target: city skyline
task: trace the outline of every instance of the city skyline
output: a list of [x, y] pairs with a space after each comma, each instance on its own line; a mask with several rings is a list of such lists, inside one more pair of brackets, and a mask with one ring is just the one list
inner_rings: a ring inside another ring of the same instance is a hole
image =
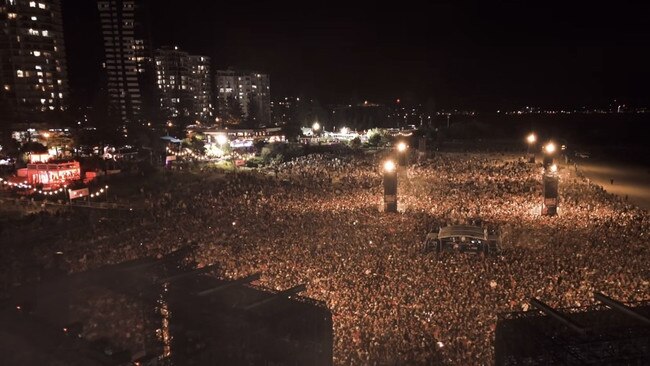
[[321, 366], [376, 365], [575, 365], [648, 364], [650, 311], [650, 146], [643, 131], [650, 122], [650, 5], [628, 1], [550, 4], [508, 0], [473, 3], [450, 0], [413, 4], [406, 2], [285, 2], [129, 0], [0, 0], [0, 251], [0, 349], [4, 349], [2, 366], [81, 365], [298, 365]]
[[65, 111], [68, 105], [68, 82], [64, 36], [62, 26], [61, 5], [59, 0], [26, 1], [9, 0], [1, 9], [5, 19], [0, 24], [0, 106], [2, 110], [1, 120], [7, 118], [22, 118], [37, 121], [42, 119], [43, 112], [54, 113]]
[[[644, 86], [650, 79], [644, 65], [650, 61], [645, 51], [650, 38], [642, 16], [645, 5], [620, 4], [613, 8], [592, 4], [588, 8], [577, 4], [544, 8], [507, 2], [481, 7], [474, 7], [453, 3], [438, 3], [429, 11], [403, 5], [388, 9], [356, 5], [309, 9], [283, 4], [264, 5], [220, 4], [198, 1], [182, 4], [162, 1], [149, 8], [153, 46], [178, 45], [186, 51], [211, 57], [213, 70], [231, 67], [256, 70], [274, 76], [274, 95], [304, 95], [320, 99], [325, 104], [367, 99], [385, 103], [397, 98], [423, 103], [432, 98], [440, 108], [459, 107], [482, 109], [503, 108], [533, 104], [550, 106], [603, 103], [612, 99], [622, 99], [631, 104], [638, 104], [649, 98]], [[81, 45], [78, 30], [94, 30], [93, 14], [88, 15], [88, 6], [63, 1], [65, 28], [73, 30], [69, 48], [73, 97], [96, 89], [93, 61], [99, 52], [89, 48], [81, 60], [76, 54]]]

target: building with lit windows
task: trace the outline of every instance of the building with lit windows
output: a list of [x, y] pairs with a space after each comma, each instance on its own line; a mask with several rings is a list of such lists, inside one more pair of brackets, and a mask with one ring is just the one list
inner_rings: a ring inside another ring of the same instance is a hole
[[3, 111], [0, 115], [0, 119], [11, 123], [32, 122], [47, 122], [47, 112], [62, 111], [66, 109], [68, 97], [68, 83], [60, 0], [42, 0], [38, 1], [20, 0], [0, 0], [0, 107]]
[[227, 115], [228, 100], [233, 98], [240, 104], [244, 120], [253, 117], [255, 126], [266, 126], [270, 124], [271, 118], [270, 85], [269, 75], [254, 72], [244, 71], [230, 70], [217, 70], [216, 77], [217, 98], [220, 116]]
[[210, 123], [214, 121], [213, 114], [210, 66], [210, 57], [190, 55], [186, 52], [180, 50], [176, 47], [166, 47], [156, 50], [155, 57], [156, 81], [161, 110], [164, 118], [171, 120], [185, 119], [189, 122], [195, 122]]
[[151, 68], [152, 58], [150, 54], [149, 39], [143, 11], [144, 4], [142, 0], [98, 0], [98, 7], [104, 44], [105, 60], [103, 64], [106, 74], [106, 89], [108, 96], [108, 116], [116, 121], [120, 121], [125, 131], [129, 124], [144, 121], [147, 117], [147, 98], [151, 93], [150, 89], [153, 89], [151, 76], [147, 74], [152, 72]]
[[285, 125], [296, 120], [297, 107], [300, 102], [300, 98], [296, 97], [285, 97], [271, 102], [272, 118], [273, 124], [277, 126]]

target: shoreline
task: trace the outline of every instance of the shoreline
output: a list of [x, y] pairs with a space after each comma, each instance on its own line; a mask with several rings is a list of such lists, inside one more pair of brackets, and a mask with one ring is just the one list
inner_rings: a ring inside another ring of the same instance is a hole
[[[650, 173], [646, 167], [632, 162], [615, 162], [611, 160], [574, 158], [572, 162], [577, 164], [578, 171], [595, 183], [603, 187], [604, 190], [619, 197], [623, 200], [633, 204], [645, 210], [650, 210]], [[567, 168], [572, 169], [571, 161]]]

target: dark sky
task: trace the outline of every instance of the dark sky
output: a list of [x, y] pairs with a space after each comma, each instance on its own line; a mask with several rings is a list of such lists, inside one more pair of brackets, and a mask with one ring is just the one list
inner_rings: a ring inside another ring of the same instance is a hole
[[[650, 97], [650, 5], [636, 5], [623, 1], [611, 1], [606, 4], [566, 1], [557, 5], [543, 0], [531, 6], [532, 1], [481, 1], [479, 5], [468, 5], [460, 1], [440, 2], [425, 6], [398, 1], [385, 5], [377, 1], [365, 3], [318, 1], [303, 1], [300, 5], [273, 1], [257, 2], [237, 0], [199, 0], [171, 1], [153, 0], [150, 15], [154, 47], [175, 44], [192, 53], [210, 56], [216, 69], [231, 66], [259, 70], [271, 74], [272, 96], [297, 95], [313, 96], [326, 103], [347, 102], [353, 99], [385, 102], [397, 98], [422, 102], [432, 98], [439, 108], [457, 107], [491, 109], [528, 105], [563, 106], [603, 104], [616, 97], [633, 104], [647, 105]], [[80, 99], [89, 98], [99, 83], [98, 66], [102, 56], [95, 1], [63, 0], [72, 95]]]

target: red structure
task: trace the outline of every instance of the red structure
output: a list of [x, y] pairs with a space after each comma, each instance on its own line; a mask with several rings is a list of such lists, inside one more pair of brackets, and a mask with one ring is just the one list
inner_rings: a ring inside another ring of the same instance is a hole
[[80, 162], [74, 161], [69, 162], [58, 162], [36, 163], [27, 164], [27, 168], [19, 169], [17, 173], [20, 181], [25, 181], [32, 186], [37, 185], [42, 185], [46, 189], [54, 189], [62, 187], [69, 184], [74, 181], [81, 179]]

